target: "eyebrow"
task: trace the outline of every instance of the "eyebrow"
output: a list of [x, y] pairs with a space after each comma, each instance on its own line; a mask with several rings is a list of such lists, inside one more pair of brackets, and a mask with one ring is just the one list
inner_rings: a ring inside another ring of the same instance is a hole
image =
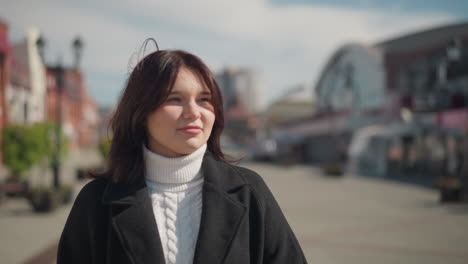
[[[210, 95], [212, 94], [211, 91], [207, 90], [206, 92], [206, 90], [199, 93], [202, 95]], [[183, 92], [179, 91], [175, 90], [177, 91], [171, 91], [169, 95], [176, 94], [180, 94]]]

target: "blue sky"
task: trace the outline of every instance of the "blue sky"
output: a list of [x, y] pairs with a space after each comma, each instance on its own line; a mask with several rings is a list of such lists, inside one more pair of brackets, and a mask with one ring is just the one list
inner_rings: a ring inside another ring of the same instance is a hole
[[468, 6], [468, 1], [464, 0], [450, 0], [446, 1], [440, 0], [393, 0], [391, 1], [385, 0], [310, 0], [269, 0], [272, 4], [280, 6], [301, 5], [331, 6], [338, 7], [342, 7], [354, 9], [369, 9], [380, 10], [395, 9], [400, 10], [402, 9], [411, 12], [425, 12], [429, 11], [444, 12], [463, 18], [467, 18]]
[[116, 102], [130, 70], [135, 63], [136, 54], [144, 39], [151, 37], [157, 39], [161, 49], [185, 49], [201, 57], [215, 72], [225, 66], [251, 67], [259, 72], [264, 105], [289, 88], [304, 82], [314, 84], [322, 66], [337, 48], [348, 42], [372, 43], [414, 31], [461, 21], [468, 21], [468, 1], [457, 0], [437, 1], [412, 0], [408, 1], [324, 0], [316, 1], [296, 0], [292, 1], [278, 0], [239, 0], [235, 1], [219, 0], [134, 0], [95, 1], [49, 0], [36, 1], [18, 0], [6, 0], [0, 11], [0, 18], [10, 24], [10, 41], [16, 42], [22, 39], [27, 28], [33, 26], [41, 30], [48, 41], [47, 60], [54, 61], [61, 54], [67, 63], [71, 63], [70, 42], [77, 33], [83, 37], [85, 46], [82, 68], [86, 74], [89, 91], [99, 104], [111, 105]]

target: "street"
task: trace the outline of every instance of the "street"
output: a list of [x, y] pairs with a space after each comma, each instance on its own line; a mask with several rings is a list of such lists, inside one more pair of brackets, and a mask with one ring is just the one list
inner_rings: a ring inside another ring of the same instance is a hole
[[[51, 252], [50, 248], [54, 249], [64, 225], [72, 204], [60, 208], [51, 213], [33, 213], [31, 207], [25, 199], [17, 198], [9, 199], [0, 205], [0, 263], [5, 264], [30, 263], [46, 264], [48, 262], [42, 262], [38, 263], [38, 259], [50, 258], [51, 253], [44, 256], [44, 252]], [[76, 183], [75, 173], [75, 169], [79, 167], [91, 167], [98, 164], [101, 159], [98, 153], [94, 150], [82, 150], [70, 151], [61, 169], [62, 173], [61, 182], [64, 184], [73, 184], [75, 195], [83, 185], [83, 183]], [[33, 168], [31, 172], [31, 182], [37, 182], [52, 183], [52, 176], [49, 171], [45, 177], [41, 177], [41, 172], [47, 172], [40, 168]]]
[[439, 205], [437, 191], [408, 185], [361, 177], [346, 176], [342, 179], [322, 176], [316, 168], [302, 166], [282, 167], [259, 164], [247, 164], [248, 167], [257, 171], [263, 176], [277, 199], [300, 242], [309, 263], [333, 264], [344, 263], [352, 264], [356, 263], [425, 263], [468, 263], [468, 205]]
[[[452, 263], [468, 263], [468, 204], [439, 204], [437, 191], [404, 184], [348, 175], [338, 178], [323, 176], [316, 168], [301, 165], [286, 167], [257, 163], [240, 164], [258, 172], [265, 180], [274, 194], [300, 242], [309, 263], [333, 264], [342, 263], [352, 264], [357, 263], [422, 263], [427, 264]], [[58, 239], [70, 207], [65, 207], [50, 214], [32, 214], [27, 204], [20, 201], [10, 201], [0, 207], [0, 224], [1, 232], [0, 247], [1, 263], [22, 263], [43, 251], [54, 252], [50, 248]]]

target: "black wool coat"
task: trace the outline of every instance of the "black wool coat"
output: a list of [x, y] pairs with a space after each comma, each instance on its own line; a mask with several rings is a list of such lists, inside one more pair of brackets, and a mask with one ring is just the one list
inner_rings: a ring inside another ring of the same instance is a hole
[[[202, 190], [202, 211], [200, 227], [194, 257], [194, 264], [209, 264], [226, 263], [237, 264], [259, 263], [286, 264], [307, 263], [299, 244], [272, 194], [260, 176], [253, 171], [215, 160], [207, 152], [202, 163], [202, 172], [205, 178]], [[105, 264], [164, 264], [164, 256], [153, 211], [151, 199], [143, 178], [139, 183], [128, 185], [113, 183], [105, 179], [95, 179], [83, 187], [76, 199], [66, 223], [59, 243], [57, 264]]]

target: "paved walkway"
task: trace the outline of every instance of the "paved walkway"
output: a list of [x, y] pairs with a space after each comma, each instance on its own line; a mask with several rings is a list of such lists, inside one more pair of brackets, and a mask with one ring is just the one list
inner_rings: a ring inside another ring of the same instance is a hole
[[275, 195], [302, 245], [309, 263], [332, 264], [345, 263], [349, 264], [376, 263], [383, 264], [387, 263], [436, 264], [445, 263], [458, 264], [468, 264], [468, 204], [441, 205], [438, 201], [438, 192], [414, 186], [360, 177], [347, 176], [341, 179], [325, 177], [315, 168], [296, 166], [288, 168], [257, 164], [247, 165], [262, 174]]
[[[22, 263], [43, 252], [55, 244], [59, 237], [69, 212], [71, 205], [60, 208], [52, 213], [42, 214], [33, 213], [31, 207], [25, 199], [15, 198], [13, 199], [9, 198], [6, 202], [0, 205], [0, 263], [5, 264], [13, 264]], [[62, 183], [75, 183], [75, 168], [82, 166], [93, 166], [99, 163], [100, 158], [97, 152], [89, 150], [83, 150], [70, 152], [64, 164], [62, 170]], [[75, 195], [84, 183], [74, 184]], [[49, 172], [43, 180], [46, 183], [51, 181], [51, 176]], [[40, 177], [39, 172], [42, 168], [35, 168], [35, 177]]]
[[[264, 164], [245, 164], [262, 175], [273, 192], [300, 241], [309, 263], [332, 264], [345, 263], [350, 264], [385, 263], [438, 264], [442, 263], [459, 264], [468, 264], [468, 205], [442, 205], [438, 203], [438, 193], [435, 191], [407, 185], [359, 177], [348, 176], [340, 179], [323, 177], [315, 168], [302, 166], [280, 167]], [[27, 204], [21, 201], [15, 201], [0, 207], [0, 249], [1, 263], [10, 264], [23, 263], [31, 257], [43, 252], [53, 256], [57, 240], [69, 211], [69, 207], [64, 207], [51, 214], [32, 214]]]

